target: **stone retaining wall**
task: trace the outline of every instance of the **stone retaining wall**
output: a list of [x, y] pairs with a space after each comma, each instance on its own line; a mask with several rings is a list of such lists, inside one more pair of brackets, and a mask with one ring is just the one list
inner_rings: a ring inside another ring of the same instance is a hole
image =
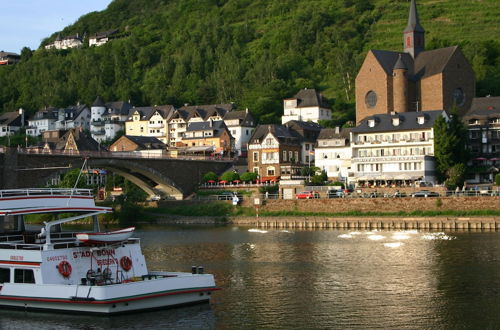
[[265, 200], [259, 211], [287, 211], [336, 213], [357, 211], [362, 212], [397, 212], [402, 211], [406, 212], [419, 211], [433, 211], [454, 210], [459, 211], [482, 210], [500, 210], [500, 197], [467, 197], [413, 198], [409, 197], [405, 198], [350, 198], [328, 199], [296, 200]]

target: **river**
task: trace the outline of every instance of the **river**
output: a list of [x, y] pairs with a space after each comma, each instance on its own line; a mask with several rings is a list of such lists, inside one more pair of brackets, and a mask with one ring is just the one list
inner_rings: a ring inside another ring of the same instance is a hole
[[349, 231], [329, 230], [264, 230], [241, 227], [164, 227], [143, 227], [135, 234], [142, 239], [143, 249], [150, 269], [189, 271], [192, 265], [203, 265], [206, 271], [215, 275], [217, 284], [223, 289], [213, 294], [212, 303], [167, 310], [111, 317], [103, 317], [12, 311], [0, 311], [0, 328], [5, 329], [492, 329], [500, 327], [500, 233], [488, 232]]

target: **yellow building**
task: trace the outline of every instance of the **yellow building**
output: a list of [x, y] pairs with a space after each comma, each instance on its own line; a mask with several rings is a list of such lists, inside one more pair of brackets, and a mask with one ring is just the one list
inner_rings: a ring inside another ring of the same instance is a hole
[[154, 137], [168, 145], [169, 141], [168, 126], [168, 122], [175, 110], [172, 105], [163, 105], [165, 106], [143, 107], [138, 107], [133, 109], [131, 117], [125, 122], [125, 134], [132, 136], [141, 136]]

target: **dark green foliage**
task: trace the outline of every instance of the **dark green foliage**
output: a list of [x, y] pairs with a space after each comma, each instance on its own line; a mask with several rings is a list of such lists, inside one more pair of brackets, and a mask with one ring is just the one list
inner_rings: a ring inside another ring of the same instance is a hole
[[240, 178], [238, 173], [232, 171], [228, 171], [228, 172], [223, 173], [220, 178], [222, 180], [230, 182], [237, 180]]
[[[135, 106], [161, 104], [201, 104], [235, 102], [239, 108], [248, 107], [262, 123], [277, 122], [282, 112], [282, 99], [294, 95], [301, 87], [319, 88], [332, 103], [333, 115], [327, 126], [341, 125], [354, 118], [354, 80], [368, 49], [401, 50], [402, 31], [406, 25], [409, 2], [381, 0], [306, 1], [232, 0], [223, 1], [175, 0], [114, 0], [105, 11], [89, 13], [61, 31], [62, 36], [77, 34], [88, 36], [96, 32], [119, 28], [119, 38], [103, 46], [60, 51], [41, 48], [33, 52], [28, 47], [21, 51], [22, 62], [16, 65], [0, 67], [0, 110], [12, 111], [22, 107], [32, 113], [46, 106], [66, 106], [79, 102], [90, 105], [99, 94], [105, 101], [128, 100]], [[476, 72], [478, 95], [483, 96], [487, 94], [500, 95], [500, 42], [494, 39], [500, 7], [491, 0], [480, 2], [465, 0], [450, 1], [429, 5], [430, 0], [418, 2], [422, 23], [428, 32], [428, 48], [460, 44]], [[58, 36], [56, 31], [42, 42], [42, 46], [54, 40]], [[460, 24], [464, 17], [470, 18], [470, 24]]]
[[453, 190], [457, 187], [461, 187], [464, 185], [467, 169], [466, 165], [463, 163], [459, 163], [448, 169], [447, 173], [447, 178], [445, 182], [445, 186], [449, 189], [447, 190]]
[[500, 186], [500, 174], [496, 174], [495, 179], [495, 184], [498, 186]]
[[[83, 174], [80, 175], [80, 169], [72, 169], [64, 174], [60, 183], [58, 186], [64, 188], [74, 188], [76, 183], [76, 188], [89, 188], [91, 187], [87, 185], [87, 179], [86, 174], [81, 173]], [[77, 182], [78, 179], [78, 184]]]
[[218, 175], [213, 172], [209, 172], [205, 174], [202, 179], [203, 182], [213, 181], [217, 181], [218, 179]]
[[248, 182], [255, 181], [257, 178], [257, 174], [253, 172], [245, 172], [240, 175], [240, 180], [244, 182]]
[[311, 178], [311, 182], [315, 185], [323, 185], [329, 179], [325, 170], [323, 170], [319, 173], [321, 174], [316, 174]]
[[449, 123], [441, 116], [434, 122], [434, 153], [436, 158], [438, 179], [441, 182], [448, 178], [456, 184], [459, 184], [463, 178], [461, 172], [462, 167], [458, 167], [453, 170], [450, 170], [455, 166], [461, 164], [466, 164], [468, 159], [468, 154], [466, 148], [466, 129], [463, 123], [456, 114], [452, 114]]
[[259, 192], [262, 193], [266, 193], [266, 192], [270, 194], [277, 194], [279, 190], [279, 185], [270, 185], [268, 186], [264, 186], [259, 188]]

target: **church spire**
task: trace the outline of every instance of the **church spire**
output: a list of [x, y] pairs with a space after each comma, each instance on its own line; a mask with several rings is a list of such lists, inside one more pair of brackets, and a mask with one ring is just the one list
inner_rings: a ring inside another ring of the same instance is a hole
[[411, 1], [408, 19], [408, 23], [404, 31], [404, 51], [410, 54], [415, 59], [419, 53], [424, 50], [424, 44], [425, 30], [420, 24], [419, 18], [417, 10], [416, 0], [411, 0]]

